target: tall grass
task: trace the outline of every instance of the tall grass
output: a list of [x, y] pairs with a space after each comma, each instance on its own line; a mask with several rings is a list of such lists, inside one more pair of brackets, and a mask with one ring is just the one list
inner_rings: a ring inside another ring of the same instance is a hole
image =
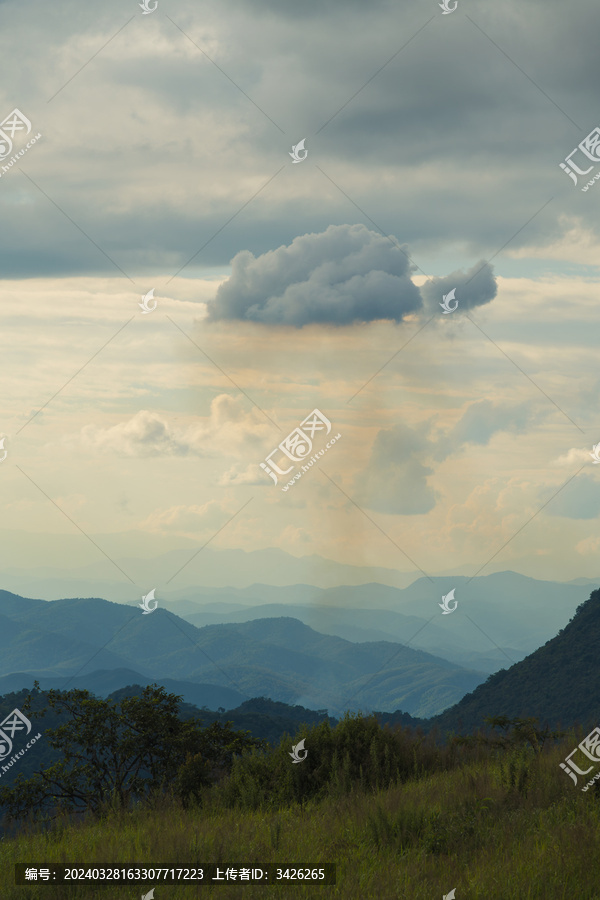
[[[122, 900], [140, 896], [154, 886], [156, 900], [181, 900], [214, 892], [219, 899], [276, 896], [284, 898], [329, 897], [359, 900], [439, 900], [455, 887], [457, 900], [598, 900], [600, 896], [600, 791], [580, 792], [558, 766], [579, 739], [574, 734], [538, 753], [523, 744], [502, 751], [482, 745], [437, 746], [432, 738], [382, 730], [373, 721], [350, 717], [334, 730], [323, 724], [284, 741], [270, 753], [245, 756], [237, 761], [230, 775], [208, 788], [184, 796], [175, 784], [171, 793], [131, 810], [107, 809], [99, 819], [75, 824], [64, 820], [45, 833], [31, 827], [15, 838], [0, 841], [0, 895], [3, 900]], [[215, 886], [125, 885], [13, 886], [15, 861], [39, 865], [63, 861], [85, 866], [141, 864], [171, 866], [211, 863], [240, 867], [270, 863], [316, 867], [328, 861], [337, 863], [337, 884], [333, 887], [283, 884], [266, 887], [235, 883]], [[294, 765], [287, 752], [304, 736], [309, 757]], [[191, 771], [182, 782], [189, 786]]]

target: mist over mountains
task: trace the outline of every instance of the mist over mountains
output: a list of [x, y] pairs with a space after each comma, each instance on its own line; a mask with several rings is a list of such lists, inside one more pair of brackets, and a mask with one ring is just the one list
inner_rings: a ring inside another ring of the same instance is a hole
[[[145, 617], [140, 611], [100, 599], [74, 599], [49, 602], [23, 598], [0, 591], [0, 627], [9, 641], [0, 663], [0, 675], [10, 676], [19, 671], [37, 677], [70, 679], [102, 670], [128, 669], [127, 679], [171, 679], [180, 682], [208, 683], [234, 689], [246, 699], [259, 696], [312, 708], [328, 708], [334, 715], [346, 708], [402, 708], [417, 715], [431, 715], [449, 706], [482, 681], [485, 676], [419, 650], [388, 641], [352, 643], [339, 637], [320, 634], [292, 617], [262, 618], [239, 624], [212, 625], [198, 628], [162, 608]], [[198, 701], [198, 689], [190, 695], [182, 684], [183, 698]]]
[[[267, 616], [291, 615], [320, 632], [339, 636], [351, 641], [397, 640], [469, 668], [490, 673], [520, 660], [556, 634], [566, 623], [578, 605], [589, 596], [589, 586], [537, 581], [512, 572], [503, 572], [470, 580], [465, 577], [418, 579], [405, 589], [397, 589], [381, 584], [336, 587], [320, 590], [306, 585], [278, 588], [256, 584], [246, 589], [210, 591], [203, 596], [215, 596], [215, 603], [204, 604], [199, 611], [191, 601], [165, 602], [165, 606], [197, 626], [230, 622], [242, 622]], [[454, 585], [459, 603], [456, 613], [442, 617], [438, 604], [443, 593], [448, 591]]]
[[[384, 568], [342, 564], [315, 554], [298, 557], [276, 548], [248, 552], [240, 549], [215, 549], [206, 546], [197, 560], [197, 542], [178, 538], [179, 547], [165, 550], [165, 541], [146, 534], [139, 534], [136, 555], [123, 556], [122, 545], [132, 546], [131, 532], [122, 536], [117, 534], [93, 535], [94, 539], [114, 562], [103, 559], [98, 561], [96, 552], [89, 563], [57, 567], [51, 545], [56, 544], [56, 558], [78, 560], [90, 555], [77, 539], [70, 535], [62, 535], [54, 542], [45, 540], [47, 557], [45, 564], [40, 565], [40, 553], [36, 554], [36, 563], [32, 566], [27, 550], [15, 534], [0, 530], [0, 541], [4, 542], [0, 555], [0, 582], [5, 589], [50, 600], [71, 596], [99, 596], [119, 602], [133, 602], [138, 596], [141, 586], [162, 585], [178, 573], [173, 585], [163, 592], [163, 596], [173, 599], [187, 598], [193, 592], [213, 588], [245, 588], [258, 582], [278, 586], [304, 584], [325, 588], [343, 584], [355, 585], [373, 582], [403, 588], [415, 580], [414, 572], [406, 573]], [[133, 583], [122, 580], [124, 571]]]
[[[469, 580], [464, 577], [419, 579], [403, 589], [377, 583], [320, 588], [305, 584], [193, 589], [185, 599], [157, 599], [160, 605], [151, 615], [143, 615], [137, 604], [114, 603], [98, 597], [45, 601], [0, 591], [0, 627], [5, 641], [0, 666], [0, 690], [20, 690], [39, 678], [42, 688], [81, 687], [103, 696], [131, 684], [159, 683], [198, 707], [233, 709], [254, 696], [327, 711], [337, 717], [346, 710], [401, 712], [422, 719], [438, 716], [460, 704], [467, 695], [480, 697], [487, 677], [500, 670], [521, 671], [515, 666], [557, 636], [590, 593], [588, 585], [536, 581], [509, 571]], [[459, 604], [455, 613], [443, 616], [439, 608], [440, 596], [453, 584]], [[479, 715], [479, 700], [460, 709], [470, 720]]]

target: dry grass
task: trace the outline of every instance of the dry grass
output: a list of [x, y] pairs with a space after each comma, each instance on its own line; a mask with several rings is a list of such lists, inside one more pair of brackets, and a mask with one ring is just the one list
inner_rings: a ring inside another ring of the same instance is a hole
[[[283, 898], [338, 897], [347, 900], [409, 900], [439, 900], [454, 887], [457, 900], [598, 900], [600, 894], [600, 792], [581, 793], [557, 767], [566, 750], [560, 745], [540, 755], [514, 754], [512, 763], [492, 758], [425, 776], [379, 792], [356, 792], [272, 811], [224, 808], [217, 788], [207, 797], [204, 807], [184, 810], [177, 802], [165, 801], [160, 808], [112, 814], [100, 822], [65, 826], [49, 833], [30, 833], [0, 842], [0, 894], [3, 900], [122, 900], [137, 897], [156, 886], [155, 900], [179, 900], [215, 894], [218, 899], [275, 896]], [[271, 863], [316, 867], [328, 861], [337, 863], [337, 886], [283, 884], [266, 887], [239, 883], [210, 886], [135, 885], [13, 886], [15, 861], [38, 866], [58, 862], [86, 866], [141, 864], [171, 866], [212, 863], [241, 867]]]

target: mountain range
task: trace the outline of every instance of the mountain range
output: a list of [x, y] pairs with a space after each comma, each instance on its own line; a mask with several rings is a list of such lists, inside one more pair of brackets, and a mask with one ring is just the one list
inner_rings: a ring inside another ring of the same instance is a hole
[[[511, 572], [504, 572], [473, 579], [463, 577], [419, 579], [403, 590], [380, 584], [352, 585], [321, 589], [306, 584], [280, 588], [268, 585], [253, 585], [244, 589], [212, 589], [196, 594], [196, 600], [164, 601], [164, 606], [197, 626], [247, 621], [268, 616], [292, 616], [320, 633], [335, 635], [351, 641], [399, 641], [470, 669], [489, 674], [520, 660], [556, 634], [567, 622], [577, 606], [589, 596], [589, 586], [539, 581]], [[454, 614], [443, 616], [438, 601], [453, 586], [459, 606]]]
[[[17, 689], [14, 672], [38, 678], [44, 687], [58, 679], [74, 687], [74, 680], [87, 675], [89, 684], [115, 689], [115, 677], [107, 679], [106, 671], [126, 670], [129, 683], [176, 681], [186, 701], [208, 705], [209, 694], [199, 694], [198, 686], [209, 684], [234, 690], [246, 699], [261, 696], [291, 704], [328, 709], [333, 716], [345, 709], [402, 709], [416, 716], [430, 716], [452, 704], [486, 678], [484, 673], [470, 670], [425, 652], [390, 641], [353, 643], [340, 637], [321, 634], [291, 617], [257, 619], [239, 624], [211, 625], [199, 628], [163, 608], [145, 616], [139, 610], [97, 598], [48, 601], [29, 599], [0, 591], [0, 627], [6, 643], [0, 663], [0, 676], [11, 676], [10, 688]], [[193, 691], [181, 682], [193, 682]]]
[[[573, 631], [571, 617], [589, 599], [590, 583], [540, 582], [508, 571], [476, 579], [418, 579], [404, 589], [378, 584], [323, 588], [303, 584], [280, 586], [258, 584], [240, 588], [203, 587], [190, 598], [159, 600], [159, 607], [149, 616], [137, 607], [96, 598], [62, 599], [50, 602], [0, 591], [0, 625], [4, 647], [0, 665], [0, 692], [17, 691], [39, 679], [42, 688], [80, 687], [104, 697], [128, 685], [158, 683], [198, 707], [233, 709], [252, 697], [322, 709], [339, 716], [345, 708], [390, 712], [399, 710], [413, 717], [439, 721], [445, 728], [459, 719], [468, 729], [495, 705], [523, 709], [525, 695], [516, 688], [507, 695], [504, 685], [520, 684], [521, 672], [530, 671], [556, 687], [549, 663]], [[443, 617], [439, 609], [440, 596], [454, 584], [458, 607], [455, 613]], [[537, 695], [545, 716], [558, 714], [541, 688]], [[568, 711], [588, 709], [585, 703]]]
[[[239, 587], [194, 586], [164, 593], [158, 588], [155, 593], [160, 606], [198, 626], [248, 621], [256, 618], [292, 616], [317, 631], [355, 641], [400, 641], [466, 668], [489, 674], [508, 664], [517, 662], [556, 634], [590, 592], [589, 580], [571, 584], [535, 580], [512, 572], [500, 572], [473, 578], [458, 575], [417, 579], [403, 588], [380, 583], [354, 584], [326, 587], [303, 583], [278, 585], [258, 583]], [[189, 551], [179, 555], [165, 554], [148, 569], [145, 593], [160, 583], [149, 580], [185, 559], [189, 559]], [[103, 597], [135, 608], [143, 592], [130, 584], [126, 591], [121, 583]], [[454, 587], [458, 608], [453, 615], [442, 616], [438, 605], [442, 596]], [[233, 551], [227, 558], [233, 573], [249, 554]], [[42, 590], [43, 579], [39, 582], [40, 592], [32, 595], [48, 599], [55, 591], [47, 586]], [[57, 585], [74, 588], [82, 584], [59, 579]], [[87, 594], [74, 591], [57, 595], [59, 599]], [[287, 567], [289, 554], [282, 553], [282, 559]], [[269, 557], [278, 569], [282, 561]], [[300, 563], [306, 573], [308, 564], [305, 559]], [[140, 571], [134, 573], [144, 582]]]

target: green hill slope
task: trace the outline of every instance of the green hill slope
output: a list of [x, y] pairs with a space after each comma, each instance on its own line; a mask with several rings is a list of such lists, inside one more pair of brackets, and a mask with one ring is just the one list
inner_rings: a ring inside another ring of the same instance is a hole
[[506, 715], [510, 717], [534, 716], [552, 728], [559, 726], [567, 727], [579, 722], [584, 726], [600, 723], [600, 671], [597, 664], [600, 641], [600, 589], [592, 592], [588, 600], [580, 605], [572, 619], [558, 635], [520, 662], [491, 676], [454, 706], [431, 719], [427, 726], [438, 725], [442, 730], [467, 731], [482, 725], [484, 717], [490, 715]]

